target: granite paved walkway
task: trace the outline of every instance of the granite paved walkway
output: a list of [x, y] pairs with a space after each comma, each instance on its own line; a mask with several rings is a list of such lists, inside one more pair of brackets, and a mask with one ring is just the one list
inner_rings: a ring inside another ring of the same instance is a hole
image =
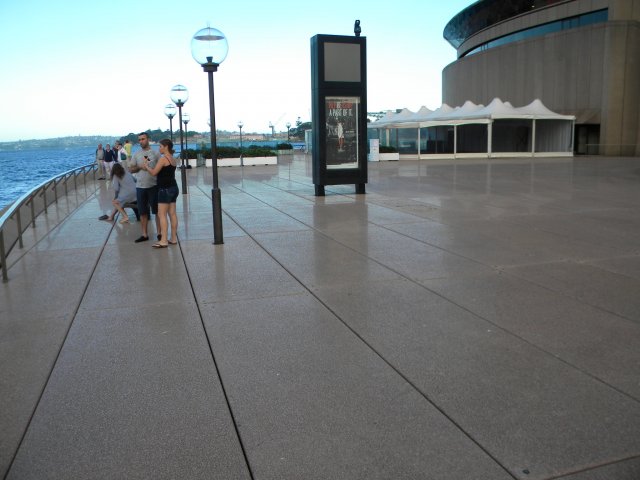
[[178, 199], [180, 245], [159, 251], [132, 241], [140, 235], [139, 224], [122, 225], [97, 221], [112, 195], [106, 183], [59, 224], [40, 229], [9, 270], [10, 281], [0, 287], [0, 477], [11, 479], [498, 479], [638, 480], [640, 471], [640, 158], [517, 159], [371, 163], [366, 195], [353, 195], [353, 186], [330, 187], [326, 197], [314, 197], [309, 158], [298, 154], [273, 166], [220, 169], [225, 244], [213, 246], [209, 168], [189, 170], [190, 192]]

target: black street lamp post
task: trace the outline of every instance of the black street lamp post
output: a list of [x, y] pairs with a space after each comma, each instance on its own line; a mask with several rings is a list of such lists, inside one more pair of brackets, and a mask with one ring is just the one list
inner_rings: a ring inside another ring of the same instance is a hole
[[291, 142], [290, 141], [290, 131], [291, 123], [289, 122], [286, 123], [287, 131], [287, 143]]
[[181, 152], [180, 154], [182, 162], [181, 161], [182, 192], [183, 194], [187, 194], [187, 182], [184, 161], [183, 136], [183, 132], [182, 125], [183, 121], [182, 108], [188, 99], [188, 90], [182, 85], [178, 84], [171, 89], [170, 96], [171, 99], [178, 108], [179, 115], [180, 135], [180, 140]]
[[187, 126], [190, 120], [190, 116], [188, 113], [184, 113], [182, 117], [183, 125], [184, 123], [185, 137], [185, 158], [186, 168], [190, 168], [188, 157], [188, 130]]
[[210, 114], [212, 175], [213, 179], [212, 192], [212, 201], [214, 236], [214, 244], [223, 244], [223, 234], [221, 200], [221, 193], [218, 184], [218, 172], [216, 138], [215, 113], [213, 74], [225, 58], [228, 52], [228, 44], [225, 35], [215, 28], [207, 27], [195, 32], [191, 42], [191, 52], [194, 60], [200, 64], [208, 75]]
[[244, 125], [242, 121], [239, 121], [238, 123], [240, 139], [240, 156], [241, 164], [243, 167], [243, 146], [242, 129]]
[[168, 118], [170, 122], [170, 138], [173, 144], [173, 137], [172, 120], [176, 113], [176, 106], [173, 104], [167, 104], [165, 107], [164, 112], [165, 114]]

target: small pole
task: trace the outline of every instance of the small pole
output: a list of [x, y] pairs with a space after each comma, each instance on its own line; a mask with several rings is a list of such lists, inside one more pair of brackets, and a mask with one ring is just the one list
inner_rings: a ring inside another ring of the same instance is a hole
[[2, 277], [4, 283], [8, 282], [8, 273], [6, 256], [5, 252], [4, 237], [4, 232], [0, 228], [0, 261], [2, 269]]
[[16, 211], [17, 233], [18, 231], [19, 246], [21, 249], [24, 248], [22, 232], [21, 218], [20, 211], [21, 207], [16, 210]]

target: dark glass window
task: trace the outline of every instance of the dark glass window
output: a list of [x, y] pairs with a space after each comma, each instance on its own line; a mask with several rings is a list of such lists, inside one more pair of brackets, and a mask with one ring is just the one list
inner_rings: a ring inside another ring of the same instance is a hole
[[528, 38], [545, 35], [559, 31], [576, 28], [591, 24], [605, 22], [608, 20], [608, 9], [604, 9], [593, 12], [552, 22], [509, 34], [482, 44], [469, 51], [462, 54], [461, 56], [467, 56], [499, 46]]
[[456, 49], [468, 38], [479, 31], [490, 26], [518, 15], [530, 12], [534, 10], [547, 7], [554, 4], [562, 2], [567, 0], [482, 0], [476, 2], [462, 11], [453, 18], [446, 26], [443, 33], [444, 38]]

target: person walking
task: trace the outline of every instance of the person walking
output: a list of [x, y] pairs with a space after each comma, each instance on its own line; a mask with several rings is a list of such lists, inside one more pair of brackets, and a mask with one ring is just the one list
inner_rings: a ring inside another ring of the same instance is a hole
[[130, 140], [128, 139], [126, 139], [124, 146], [125, 151], [127, 156], [127, 158], [131, 158], [132, 145]]
[[95, 159], [98, 166], [99, 176], [98, 180], [105, 180], [105, 166], [104, 164], [105, 152], [101, 143], [99, 143], [95, 153]]
[[158, 240], [161, 239], [159, 232], [161, 231], [159, 219], [157, 214], [158, 210], [157, 185], [156, 177], [152, 176], [143, 166], [146, 164], [148, 168], [154, 168], [159, 158], [159, 153], [150, 148], [149, 141], [149, 135], [145, 132], [138, 134], [138, 141], [141, 149], [134, 154], [129, 163], [129, 169], [130, 173], [136, 173], [137, 182], [136, 189], [137, 204], [140, 217], [141, 229], [141, 235], [134, 243], [138, 243], [149, 240], [148, 231], [149, 216], [153, 213], [156, 217], [156, 227], [158, 234]]
[[[161, 236], [158, 242], [152, 245], [153, 248], [166, 248], [169, 244], [173, 245], [177, 244], [177, 232], [178, 222], [176, 210], [176, 201], [179, 194], [178, 186], [175, 179], [176, 161], [174, 156], [173, 143], [168, 139], [164, 139], [159, 142], [160, 157], [153, 168], [150, 166], [150, 162], [146, 160], [143, 167], [149, 174], [155, 176], [157, 180], [158, 194], [158, 214], [160, 225]], [[168, 227], [168, 221], [167, 216], [169, 217], [171, 226], [171, 237], [169, 240]]]
[[116, 161], [122, 163], [125, 167], [127, 164], [127, 160], [129, 157], [126, 152], [122, 145], [118, 140], [115, 145], [116, 155]]
[[111, 173], [111, 178], [114, 189], [115, 195], [112, 202], [114, 209], [110, 215], [104, 215], [98, 218], [101, 220], [113, 221], [117, 212], [120, 212], [122, 217], [120, 221], [121, 224], [129, 223], [129, 218], [124, 209], [125, 204], [136, 200], [136, 183], [131, 173], [125, 169], [121, 163], [114, 162]]
[[116, 159], [115, 150], [112, 150], [110, 144], [106, 144], [104, 155], [104, 163], [106, 176], [110, 179], [111, 177], [111, 171], [113, 163]]

